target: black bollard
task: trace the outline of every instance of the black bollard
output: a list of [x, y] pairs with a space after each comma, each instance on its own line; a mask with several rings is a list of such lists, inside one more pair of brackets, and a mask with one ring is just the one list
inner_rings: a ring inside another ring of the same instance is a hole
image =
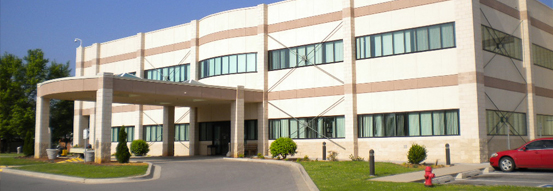
[[326, 160], [326, 142], [323, 142], [322, 153], [323, 155], [322, 160]]
[[447, 142], [445, 146], [446, 158], [446, 165], [450, 165], [451, 164], [450, 161], [450, 148], [448, 143]]
[[375, 166], [374, 155], [374, 151], [372, 148], [369, 152], [369, 156], [370, 168], [370, 176], [375, 176]]

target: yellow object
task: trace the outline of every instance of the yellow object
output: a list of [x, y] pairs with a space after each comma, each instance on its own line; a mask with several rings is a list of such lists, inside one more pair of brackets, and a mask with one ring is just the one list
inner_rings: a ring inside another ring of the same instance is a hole
[[62, 155], [63, 156], [67, 156], [68, 152], [68, 150], [67, 149], [63, 149], [62, 152], [61, 156]]

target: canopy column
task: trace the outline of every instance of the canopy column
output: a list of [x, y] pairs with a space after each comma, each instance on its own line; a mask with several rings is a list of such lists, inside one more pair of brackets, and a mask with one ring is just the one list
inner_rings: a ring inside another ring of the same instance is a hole
[[[34, 154], [35, 158], [41, 158], [47, 156], [46, 149], [50, 148], [50, 135], [49, 131], [50, 103], [50, 99], [44, 98], [42, 96], [38, 96], [36, 104], [36, 112], [35, 145], [35, 152]], [[36, 94], [40, 95], [40, 92]]]

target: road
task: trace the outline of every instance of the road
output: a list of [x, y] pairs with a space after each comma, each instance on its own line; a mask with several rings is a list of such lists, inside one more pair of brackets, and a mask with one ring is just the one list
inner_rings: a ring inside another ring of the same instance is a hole
[[510, 185], [521, 186], [538, 187], [546, 185], [550, 185], [553, 186], [553, 170], [521, 170], [513, 172], [504, 172], [498, 171], [473, 177], [467, 179], [450, 182], [450, 184], [460, 184], [483, 185]]
[[303, 182], [298, 180], [298, 178], [288, 166], [251, 162], [242, 162], [225, 160], [221, 158], [198, 158], [177, 157], [173, 158], [149, 158], [140, 161], [145, 161], [152, 162], [156, 167], [161, 169], [161, 174], [160, 179], [140, 182], [123, 183], [101, 184], [83, 184], [29, 177], [4, 173], [0, 173], [0, 191], [7, 191], [36, 190], [47, 191], [72, 190], [94, 191], [109, 190], [127, 191], [148, 190], [200, 190], [273, 190], [277, 191], [288, 190], [304, 190], [305, 186]]

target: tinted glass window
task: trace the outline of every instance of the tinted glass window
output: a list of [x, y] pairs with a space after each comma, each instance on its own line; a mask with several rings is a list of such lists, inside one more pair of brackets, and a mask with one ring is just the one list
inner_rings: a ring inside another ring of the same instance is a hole
[[534, 142], [533, 142], [527, 145], [526, 148], [529, 150], [540, 149], [544, 149], [545, 143], [545, 141], [536, 141]]
[[543, 141], [545, 142], [545, 147], [548, 149], [553, 149], [553, 140], [547, 140]]

